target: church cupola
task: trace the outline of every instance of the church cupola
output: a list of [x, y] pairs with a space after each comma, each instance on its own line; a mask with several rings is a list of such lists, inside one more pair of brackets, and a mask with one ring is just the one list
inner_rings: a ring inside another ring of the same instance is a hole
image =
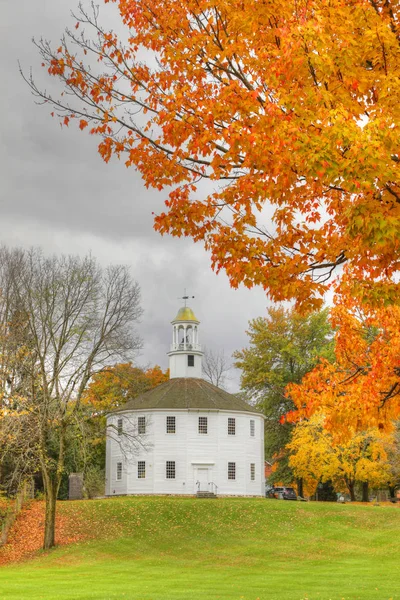
[[198, 328], [199, 322], [195, 316], [191, 308], [186, 306], [186, 301], [188, 297], [184, 295], [185, 306], [180, 309], [172, 323], [173, 328], [171, 349], [168, 353], [169, 361], [170, 378], [202, 378], [202, 358], [203, 354], [199, 342]]

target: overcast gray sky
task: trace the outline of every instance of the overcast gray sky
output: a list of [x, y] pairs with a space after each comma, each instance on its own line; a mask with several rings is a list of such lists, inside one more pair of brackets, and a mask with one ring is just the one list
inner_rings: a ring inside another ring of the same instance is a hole
[[[96, 140], [72, 128], [62, 130], [57, 122], [50, 117], [51, 108], [36, 105], [28, 87], [18, 73], [18, 59], [26, 72], [32, 66], [35, 75], [47, 87], [54, 85], [42, 71], [38, 54], [31, 41], [32, 37], [44, 37], [57, 44], [66, 25], [74, 25], [69, 12], [77, 7], [78, 0], [0, 0], [1, 87], [0, 100], [1, 137], [0, 142], [1, 196], [0, 242], [12, 246], [41, 245], [46, 252], [92, 254], [103, 264], [122, 263], [130, 265], [132, 274], [141, 286], [144, 314], [139, 329], [144, 341], [144, 349], [138, 361], [142, 364], [158, 364], [164, 368], [168, 366], [167, 352], [171, 337], [170, 321], [179, 309], [184, 288], [196, 298], [190, 304], [201, 323], [201, 342], [214, 350], [223, 350], [228, 357], [248, 343], [245, 332], [249, 319], [265, 314], [268, 302], [262, 289], [231, 289], [225, 274], [212, 272], [208, 255], [200, 244], [193, 244], [190, 240], [162, 237], [152, 229], [152, 212], [160, 211], [167, 194], [145, 188], [138, 173], [115, 160], [106, 165], [98, 154]], [[108, 22], [117, 6], [113, 5], [101, 10]], [[231, 391], [238, 390], [238, 373], [232, 373]]]

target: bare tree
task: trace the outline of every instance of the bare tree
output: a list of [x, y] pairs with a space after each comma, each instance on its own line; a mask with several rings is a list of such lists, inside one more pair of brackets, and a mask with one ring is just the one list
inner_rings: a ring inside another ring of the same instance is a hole
[[27, 367], [27, 363], [30, 359], [27, 352], [26, 341], [27, 337], [24, 328], [25, 319], [15, 293], [15, 283], [17, 274], [23, 265], [24, 253], [20, 250], [11, 250], [2, 245], [0, 249], [0, 418], [0, 430], [1, 434], [0, 441], [0, 485], [10, 494], [16, 494], [24, 479], [37, 471], [37, 461], [33, 455], [35, 440], [26, 430], [26, 414], [21, 412], [19, 418], [14, 420], [10, 418], [11, 411], [18, 405], [18, 398], [24, 395], [26, 382], [24, 377]]
[[17, 374], [20, 369], [21, 362], [23, 358], [19, 351], [22, 344], [21, 333], [21, 329], [18, 324], [21, 316], [18, 305], [16, 301], [14, 284], [15, 278], [23, 263], [23, 252], [19, 250], [10, 250], [4, 246], [0, 246], [0, 358], [0, 409], [4, 400], [6, 391], [12, 392], [12, 382], [15, 385], [19, 378]]
[[203, 372], [207, 380], [214, 385], [223, 389], [227, 378], [227, 372], [232, 368], [226, 358], [223, 350], [215, 351], [205, 347], [204, 349]]
[[131, 358], [141, 346], [141, 341], [133, 329], [141, 314], [139, 285], [132, 280], [127, 268], [123, 266], [112, 266], [102, 270], [92, 257], [61, 256], [45, 257], [39, 249], [20, 254], [19, 269], [13, 271], [13, 301], [19, 317], [18, 324], [11, 333], [19, 337], [18, 352], [24, 356], [23, 367], [18, 379], [23, 383], [17, 388], [13, 372], [8, 376], [10, 392], [5, 389], [0, 434], [4, 448], [9, 447], [20, 456], [30, 456], [40, 467], [45, 487], [46, 507], [44, 548], [51, 548], [55, 543], [56, 501], [63, 471], [66, 448], [73, 429], [77, 427], [83, 414], [81, 403], [82, 395], [92, 375], [107, 365]]

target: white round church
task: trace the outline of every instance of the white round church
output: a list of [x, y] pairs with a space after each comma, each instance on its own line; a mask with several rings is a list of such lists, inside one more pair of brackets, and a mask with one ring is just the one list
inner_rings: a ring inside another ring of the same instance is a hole
[[120, 409], [109, 415], [107, 420], [106, 475], [106, 495], [147, 494], [263, 496], [265, 488], [264, 469], [264, 417], [244, 401], [202, 379], [202, 352], [198, 336], [199, 322], [191, 309], [185, 306], [181, 308], [172, 323], [173, 331], [171, 348], [169, 354], [170, 380], [129, 401]]

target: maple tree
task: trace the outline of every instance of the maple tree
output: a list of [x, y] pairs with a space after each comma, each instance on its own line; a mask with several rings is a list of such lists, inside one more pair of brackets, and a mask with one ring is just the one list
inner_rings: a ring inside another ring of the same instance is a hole
[[[311, 310], [321, 307], [326, 290], [336, 288], [342, 303], [340, 326], [342, 339], [351, 334], [354, 297], [375, 312], [375, 322], [391, 313], [386, 304], [399, 305], [400, 205], [398, 130], [399, 125], [400, 55], [399, 4], [393, 0], [272, 0], [263, 3], [258, 0], [111, 0], [120, 11], [121, 34], [101, 26], [98, 7], [78, 9], [75, 29], [67, 29], [58, 48], [43, 40], [36, 42], [45, 70], [60, 81], [63, 88], [59, 96], [44, 91], [31, 76], [26, 78], [34, 93], [53, 109], [52, 113], [65, 126], [74, 123], [82, 130], [100, 138], [99, 152], [107, 163], [114, 155], [139, 170], [146, 185], [169, 190], [165, 211], [155, 217], [155, 227], [161, 234], [184, 235], [205, 243], [215, 270], [225, 269], [232, 285], [262, 286], [274, 301], [295, 300], [298, 307]], [[314, 376], [317, 388], [331, 383], [336, 407], [345, 407], [341, 419], [349, 418], [363, 428], [362, 419], [387, 426], [398, 407], [393, 391], [399, 384], [396, 360], [382, 362], [382, 370], [377, 369], [381, 352], [378, 342], [364, 362], [357, 361], [357, 375], [348, 379], [345, 394], [348, 403], [338, 394], [343, 368], [352, 371], [343, 352], [334, 377], [334, 367], [322, 366]], [[366, 389], [371, 381], [373, 394], [349, 393], [351, 386]], [[309, 412], [315, 397], [310, 388]], [[385, 382], [378, 392], [378, 378]], [[378, 401], [386, 398], [382, 411]], [[371, 377], [359, 376], [369, 370]]]
[[266, 458], [274, 463], [274, 470], [270, 481], [292, 483], [293, 473], [288, 464], [288, 452], [286, 448], [294, 425], [284, 418], [287, 412], [293, 410], [295, 406], [289, 395], [285, 395], [285, 387], [292, 382], [300, 382], [305, 374], [315, 366], [320, 357], [324, 356], [328, 359], [333, 359], [333, 334], [328, 321], [328, 310], [326, 309], [306, 315], [301, 315], [293, 309], [286, 310], [282, 307], [268, 309], [266, 317], [260, 317], [251, 321], [247, 333], [249, 340], [249, 347], [234, 353], [235, 366], [241, 370], [241, 388], [255, 401], [265, 416], [265, 446]]
[[118, 434], [112, 424], [107, 429], [106, 414], [122, 406], [131, 399], [169, 380], [169, 370], [164, 371], [157, 365], [145, 369], [135, 366], [130, 362], [107, 366], [94, 374], [82, 396], [82, 409], [85, 415], [82, 428], [82, 443], [85, 447], [86, 463], [82, 469], [85, 473], [85, 489], [89, 491], [88, 479], [98, 480], [103, 485], [105, 476], [103, 470], [105, 458], [106, 437], [114, 439], [120, 446], [121, 453], [125, 451], [134, 454], [139, 444], [143, 444], [137, 431], [137, 427], [132, 423], [134, 434]]
[[307, 421], [302, 421], [297, 424], [293, 432], [291, 441], [287, 444], [291, 454], [289, 461], [296, 475], [306, 480], [308, 484], [315, 487], [318, 482], [332, 481], [335, 486], [343, 489], [343, 484], [348, 490], [351, 500], [355, 502], [355, 482], [365, 482], [376, 488], [382, 485], [386, 485], [390, 479], [390, 471], [385, 448], [385, 436], [376, 428], [354, 434], [352, 438], [344, 442], [337, 443], [331, 433], [324, 428], [324, 417], [320, 414], [315, 414]]
[[82, 403], [87, 405], [98, 414], [102, 414], [119, 408], [129, 400], [148, 390], [149, 390], [169, 380], [169, 374], [168, 370], [164, 372], [158, 365], [144, 369], [134, 366], [131, 362], [113, 365], [105, 368], [94, 375], [83, 395], [82, 399]]
[[[110, 0], [117, 4], [122, 24], [121, 35], [102, 27], [97, 7], [78, 9], [75, 30], [68, 29], [58, 48], [43, 40], [36, 42], [45, 68], [64, 85], [60, 97], [42, 90], [32, 78], [26, 78], [35, 94], [54, 107], [53, 113], [65, 126], [72, 123], [100, 138], [99, 151], [106, 163], [115, 155], [140, 171], [146, 185], [161, 189], [172, 186], [164, 213], [154, 217], [157, 231], [204, 241], [215, 269], [225, 269], [232, 285], [261, 285], [275, 301], [292, 299], [305, 308], [321, 307], [323, 295], [345, 265], [349, 283], [357, 285], [357, 292], [371, 302], [383, 298], [398, 302], [400, 288], [395, 276], [399, 268], [400, 187], [398, 182], [399, 156], [398, 144], [400, 68], [399, 5], [393, 0], [271, 0], [267, 2], [252, 0]], [[214, 185], [207, 195], [197, 184], [206, 179]]]
[[338, 438], [352, 435], [355, 430], [363, 430], [372, 426], [381, 429], [392, 430], [394, 421], [400, 416], [400, 391], [400, 307], [395, 305], [383, 305], [379, 308], [372, 308], [362, 303], [347, 290], [337, 300], [336, 305], [331, 311], [332, 326], [336, 329], [335, 338], [335, 360], [330, 362], [322, 359], [315, 369], [305, 375], [301, 383], [288, 385], [287, 392], [296, 408], [293, 412], [289, 412], [287, 416], [288, 421], [308, 418], [316, 412], [322, 411], [326, 417], [326, 426]]

